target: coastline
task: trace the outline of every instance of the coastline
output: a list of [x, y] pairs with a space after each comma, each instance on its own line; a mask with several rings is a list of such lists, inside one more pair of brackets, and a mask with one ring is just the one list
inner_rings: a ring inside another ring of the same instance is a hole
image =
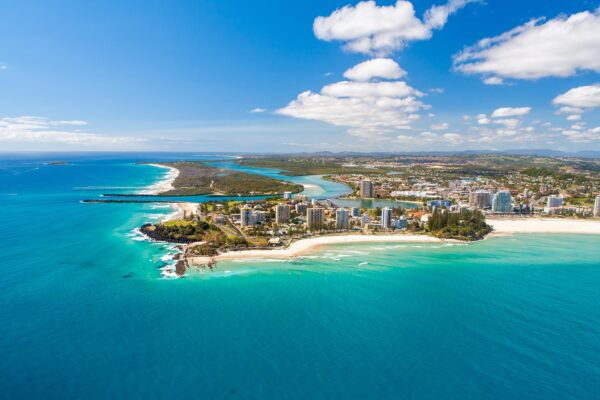
[[594, 220], [550, 218], [523, 217], [519, 218], [512, 217], [496, 218], [486, 218], [486, 222], [494, 228], [494, 231], [486, 237], [490, 237], [520, 233], [551, 234], [595, 234], [600, 235], [600, 220]]
[[404, 234], [371, 235], [357, 234], [349, 234], [347, 235], [338, 235], [322, 236], [297, 240], [292, 243], [289, 247], [281, 249], [265, 249], [234, 251], [223, 253], [216, 256], [199, 256], [187, 257], [187, 261], [191, 267], [202, 267], [218, 261], [229, 260], [271, 258], [284, 259], [297, 257], [317, 249], [322, 246], [336, 244], [369, 243], [397, 243], [401, 242], [424, 243], [463, 243], [456, 240], [445, 240], [426, 235]]
[[[301, 256], [323, 246], [335, 244], [370, 243], [396, 243], [400, 242], [425, 243], [472, 243], [449, 239], [440, 239], [432, 236], [409, 234], [388, 234], [380, 235], [348, 234], [346, 235], [339, 235], [321, 236], [294, 241], [289, 247], [281, 249], [264, 249], [233, 251], [220, 254], [216, 256], [199, 256], [187, 257], [186, 260], [191, 267], [200, 267], [212, 265], [216, 262], [226, 260], [256, 259], [265, 258], [286, 259]], [[486, 221], [494, 228], [493, 232], [487, 235], [485, 239], [522, 233], [541, 234], [585, 234], [600, 235], [600, 220], [585, 220], [550, 218], [525, 218], [521, 219], [507, 218], [491, 218]]]
[[173, 167], [159, 164], [151, 163], [153, 164], [146, 164], [148, 165], [159, 168], [168, 170], [167, 174], [160, 180], [156, 183], [148, 187], [139, 193], [141, 194], [150, 195], [156, 195], [174, 189], [173, 183], [180, 173], [178, 169]]

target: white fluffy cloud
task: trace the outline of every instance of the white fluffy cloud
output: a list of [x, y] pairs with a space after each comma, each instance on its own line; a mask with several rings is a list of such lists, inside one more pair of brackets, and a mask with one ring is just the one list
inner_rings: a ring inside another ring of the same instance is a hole
[[492, 118], [499, 118], [519, 116], [527, 115], [531, 111], [531, 107], [502, 107], [495, 110], [492, 114]]
[[492, 76], [485, 79], [482, 81], [487, 85], [502, 85], [504, 82], [502, 78], [496, 76]]
[[586, 11], [567, 16], [562, 16], [543, 22], [543, 19], [536, 19], [495, 37], [482, 39], [476, 45], [469, 47], [454, 57], [454, 66], [457, 70], [470, 74], [480, 74], [494, 78], [493, 82], [503, 78], [534, 79], [553, 76], [564, 77], [575, 75], [579, 71], [588, 70], [600, 72], [600, 9], [593, 11]]
[[446, 23], [449, 15], [457, 11], [474, 0], [451, 0], [445, 5], [431, 7], [425, 14], [423, 20], [418, 18], [411, 2], [403, 0], [398, 0], [395, 4], [388, 6], [378, 6], [375, 1], [362, 1], [354, 6], [348, 5], [336, 10], [330, 15], [317, 17], [314, 22], [313, 27], [315, 35], [321, 40], [330, 41], [336, 40], [345, 42], [345, 49], [349, 51], [367, 54], [388, 54], [405, 46], [407, 42], [427, 39], [431, 37], [433, 30], [442, 28]]
[[368, 81], [375, 78], [388, 79], [397, 79], [406, 75], [406, 72], [394, 61], [388, 58], [376, 58], [361, 63], [347, 70], [344, 74], [345, 78], [355, 81]]
[[587, 143], [591, 142], [600, 141], [600, 127], [588, 129], [576, 125], [570, 129], [564, 130], [562, 132], [563, 135], [572, 142], [577, 143]]
[[267, 111], [265, 108], [255, 108], [250, 111], [252, 113], [263, 113]]
[[22, 116], [20, 117], [10, 117], [0, 118], [0, 142], [4, 141], [19, 142], [35, 142], [58, 143], [70, 145], [78, 145], [105, 146], [135, 144], [144, 140], [131, 137], [117, 136], [108, 136], [91, 133], [81, 132], [76, 128], [87, 125], [86, 121], [74, 120], [64, 120], [54, 121], [46, 118], [30, 116]]
[[410, 128], [411, 122], [420, 118], [418, 112], [429, 107], [418, 99], [424, 95], [402, 81], [384, 82], [357, 82], [343, 81], [324, 86], [319, 93], [308, 91], [303, 92], [286, 106], [276, 111], [276, 113], [297, 118], [321, 121], [337, 126], [347, 127], [350, 134], [363, 137], [372, 137], [388, 132]]
[[449, 128], [449, 124], [446, 122], [442, 122], [444, 123], [435, 124], [431, 125], [430, 128], [432, 130], [446, 130]]
[[577, 110], [582, 111], [585, 109], [591, 109], [600, 106], [600, 84], [595, 84], [595, 85], [576, 87], [560, 95], [553, 99], [553, 104], [564, 107], [559, 111], [576, 114]]

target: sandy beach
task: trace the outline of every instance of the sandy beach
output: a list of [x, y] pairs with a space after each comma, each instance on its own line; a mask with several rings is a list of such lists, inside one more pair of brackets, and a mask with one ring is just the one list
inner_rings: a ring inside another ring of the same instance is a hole
[[355, 234], [349, 234], [347, 235], [337, 235], [325, 236], [303, 239], [293, 242], [289, 247], [284, 249], [235, 251], [229, 252], [213, 257], [189, 257], [188, 262], [193, 266], [200, 266], [205, 265], [211, 261], [257, 258], [290, 258], [300, 256], [321, 246], [335, 244], [370, 243], [396, 243], [401, 242], [424, 243], [457, 242], [453, 240], [444, 240], [429, 236], [424, 235], [404, 234], [373, 235]]
[[147, 164], [155, 167], [169, 170], [165, 177], [162, 180], [142, 191], [141, 194], [151, 195], [154, 194], [159, 194], [174, 189], [173, 183], [179, 174], [179, 170], [173, 167], [157, 164]]
[[[454, 240], [444, 240], [425, 235], [403, 234], [373, 235], [357, 234], [350, 234], [346, 235], [338, 235], [324, 236], [298, 240], [292, 243], [288, 248], [268, 250], [252, 250], [228, 252], [214, 257], [189, 257], [188, 261], [191, 266], [201, 266], [213, 261], [258, 258], [290, 258], [299, 256], [325, 245], [336, 244], [369, 243], [380, 242], [390, 243], [405, 242], [421, 243], [458, 242]], [[550, 218], [488, 218], [487, 222], [494, 227], [494, 232], [487, 237], [501, 236], [519, 233], [556, 234], [600, 234], [600, 220], [585, 220]]]
[[543, 234], [547, 233], [566, 234], [600, 234], [600, 220], [585, 220], [561, 218], [533, 218], [487, 218], [486, 222], [494, 228], [494, 232], [489, 236], [519, 233], [534, 233]]

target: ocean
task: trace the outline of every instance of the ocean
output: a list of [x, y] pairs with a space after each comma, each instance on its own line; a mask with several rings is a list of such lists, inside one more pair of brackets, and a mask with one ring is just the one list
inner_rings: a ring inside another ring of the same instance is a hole
[[[200, 398], [207, 399], [595, 399], [600, 398], [600, 237], [592, 235], [515, 235], [466, 244], [378, 243], [328, 246], [300, 259], [231, 261], [219, 263], [216, 269], [193, 272], [181, 280], [161, 279], [160, 269], [168, 260], [170, 245], [149, 242], [135, 232], [136, 226], [163, 218], [174, 210], [164, 204], [84, 204], [79, 201], [110, 191], [132, 192], [154, 184], [165, 175], [165, 170], [135, 162], [186, 159], [219, 160], [223, 156], [194, 154], [22, 154], [0, 156], [0, 389], [0, 399]], [[319, 179], [312, 177], [314, 193], [323, 196], [344, 194], [341, 187], [323, 188]], [[52, 160], [67, 160], [69, 165], [47, 165]]]

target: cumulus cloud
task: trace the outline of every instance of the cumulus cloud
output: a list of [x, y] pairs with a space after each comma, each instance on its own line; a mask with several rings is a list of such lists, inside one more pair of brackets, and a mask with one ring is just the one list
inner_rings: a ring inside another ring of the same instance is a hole
[[455, 133], [447, 133], [443, 135], [444, 140], [445, 140], [452, 144], [458, 144], [462, 142], [463, 141], [463, 137], [459, 134]]
[[568, 16], [561, 16], [544, 22], [542, 18], [533, 20], [498, 36], [484, 39], [454, 56], [454, 68], [468, 74], [480, 74], [499, 78], [534, 79], [546, 77], [567, 77], [586, 70], [600, 72], [600, 9], [578, 13]]
[[0, 118], [0, 141], [23, 142], [35, 142], [60, 143], [69, 145], [102, 146], [124, 145], [137, 143], [143, 141], [143, 139], [123, 136], [113, 136], [101, 135], [93, 133], [82, 132], [75, 129], [88, 124], [84, 121], [76, 120], [70, 120], [56, 121], [45, 118], [32, 116], [22, 116], [18, 117], [10, 117]]
[[343, 81], [324, 86], [319, 93], [308, 91], [303, 92], [286, 106], [276, 111], [277, 114], [298, 118], [321, 121], [337, 126], [347, 127], [350, 134], [363, 137], [373, 137], [384, 133], [398, 130], [409, 129], [411, 122], [420, 118], [418, 112], [431, 107], [418, 100], [424, 94], [401, 81], [385, 82], [357, 82]]
[[255, 108], [250, 111], [252, 113], [263, 113], [267, 111], [265, 108]]
[[595, 84], [595, 85], [576, 87], [560, 95], [553, 99], [553, 104], [564, 107], [559, 111], [567, 113], [576, 113], [577, 110], [592, 109], [600, 106], [600, 84]]
[[406, 72], [394, 61], [388, 58], [376, 58], [361, 63], [349, 69], [344, 73], [344, 77], [353, 81], [368, 81], [375, 78], [388, 79], [397, 79], [406, 75]]
[[584, 129], [579, 126], [575, 126], [576, 129], [567, 129], [562, 131], [562, 135], [572, 142], [577, 143], [586, 143], [600, 141], [600, 127], [593, 128], [589, 129]]
[[502, 107], [495, 110], [492, 114], [492, 118], [521, 116], [528, 114], [531, 110], [531, 107]]
[[502, 85], [504, 82], [502, 78], [496, 76], [492, 76], [483, 80], [483, 82], [487, 85]]
[[449, 128], [449, 124], [446, 122], [445, 122], [438, 124], [434, 124], [430, 126], [430, 129], [433, 130], [446, 130]]
[[451, 0], [444, 5], [432, 7], [426, 11], [423, 20], [417, 17], [412, 3], [404, 0], [398, 0], [395, 4], [387, 6], [378, 6], [375, 1], [362, 1], [354, 6], [348, 5], [336, 10], [328, 16], [321, 16], [316, 18], [313, 25], [313, 29], [317, 38], [326, 41], [340, 40], [345, 43], [344, 48], [349, 51], [366, 54], [374, 54], [385, 55], [402, 48], [410, 41], [430, 39], [433, 30], [442, 28], [446, 23], [449, 16], [474, 0]]

